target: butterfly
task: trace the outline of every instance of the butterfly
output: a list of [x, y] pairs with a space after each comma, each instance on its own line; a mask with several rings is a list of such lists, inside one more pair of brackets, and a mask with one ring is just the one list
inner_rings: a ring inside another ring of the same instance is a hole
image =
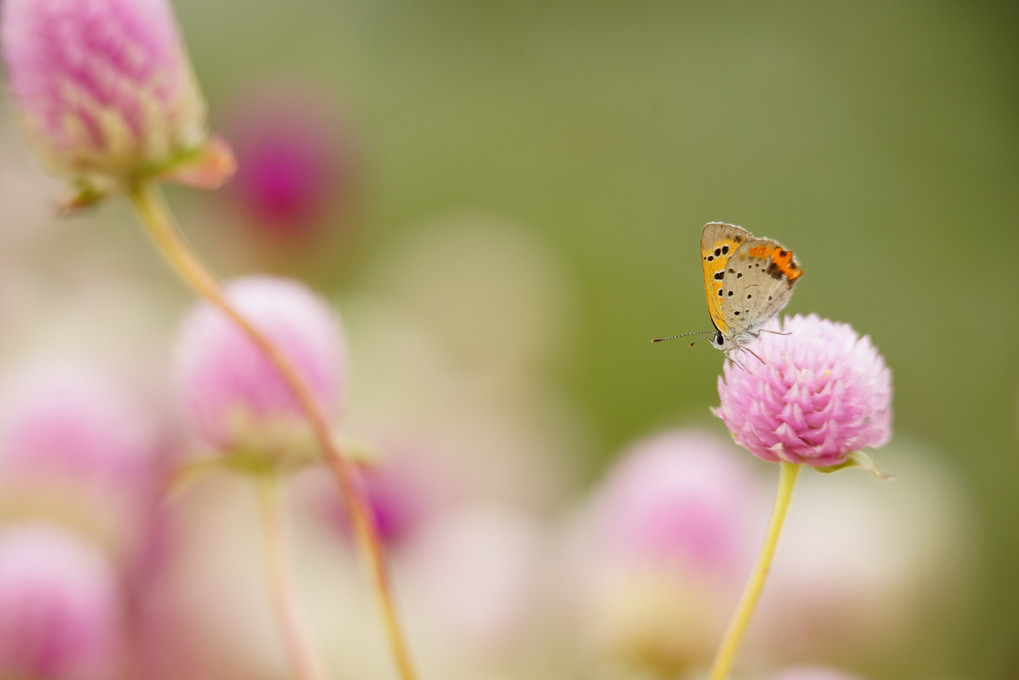
[[[706, 299], [709, 315], [715, 330], [696, 332], [712, 335], [712, 344], [728, 356], [734, 349], [744, 349], [764, 331], [764, 326], [784, 308], [791, 297], [794, 286], [802, 272], [792, 252], [773, 239], [756, 237], [742, 227], [718, 222], [710, 222], [702, 229], [700, 249]], [[655, 342], [671, 338], [657, 338]]]

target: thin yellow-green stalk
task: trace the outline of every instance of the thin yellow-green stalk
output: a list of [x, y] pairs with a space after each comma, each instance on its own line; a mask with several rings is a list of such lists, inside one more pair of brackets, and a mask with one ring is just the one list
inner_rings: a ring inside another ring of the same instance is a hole
[[709, 680], [725, 680], [745, 631], [748, 625], [767, 577], [801, 466], [797, 464], [787, 463], [780, 463], [780, 474], [779, 485], [771, 517], [764, 542], [756, 563], [720, 645], [710, 670]]
[[327, 680], [328, 676], [311, 647], [306, 629], [297, 607], [297, 599], [286, 539], [282, 482], [276, 475], [268, 474], [259, 478], [259, 497], [260, 519], [271, 598], [281, 630], [286, 650], [298, 680]]

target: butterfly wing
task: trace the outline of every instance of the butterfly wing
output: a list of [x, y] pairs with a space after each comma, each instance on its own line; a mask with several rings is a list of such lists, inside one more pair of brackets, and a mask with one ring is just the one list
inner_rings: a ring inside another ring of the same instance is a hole
[[725, 300], [724, 282], [727, 262], [736, 251], [753, 238], [749, 232], [738, 226], [717, 222], [713, 222], [705, 225], [702, 231], [701, 242], [702, 265], [707, 306], [711, 320], [716, 329], [725, 337], [731, 336], [729, 322], [724, 314]]
[[735, 345], [745, 344], [758, 335], [761, 328], [783, 309], [791, 297], [794, 286], [802, 272], [792, 253], [775, 240], [763, 238], [749, 238], [729, 255], [719, 280], [721, 296], [717, 294], [720, 313], [729, 331], [727, 335]]

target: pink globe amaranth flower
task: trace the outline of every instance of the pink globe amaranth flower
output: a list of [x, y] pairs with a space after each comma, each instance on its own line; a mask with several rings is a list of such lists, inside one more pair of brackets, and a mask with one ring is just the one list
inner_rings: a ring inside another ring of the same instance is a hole
[[277, 238], [291, 240], [309, 237], [327, 225], [349, 203], [353, 154], [338, 116], [315, 95], [292, 85], [278, 85], [247, 96], [234, 104], [235, 112], [228, 121], [226, 134], [239, 161], [239, 171], [227, 187], [228, 195], [246, 223]]
[[761, 360], [746, 352], [740, 354], [740, 364], [727, 361], [718, 382], [721, 405], [712, 411], [723, 420], [737, 442], [758, 457], [771, 462], [781, 461], [823, 467], [843, 464], [851, 454], [865, 447], [878, 447], [887, 442], [891, 431], [891, 372], [867, 336], [861, 338], [850, 326], [811, 316], [786, 318], [780, 328], [785, 335], [764, 332], [750, 348]]
[[113, 571], [99, 553], [73, 536], [44, 525], [22, 525], [0, 532], [0, 677], [33, 680], [105, 680], [119, 676], [122, 664], [123, 604]]
[[5, 376], [0, 389], [0, 509], [4, 514], [46, 516], [75, 524], [79, 528], [98, 532], [98, 539], [115, 544], [133, 543], [136, 523], [154, 498], [160, 463], [160, 444], [156, 428], [146, 411], [115, 378], [97, 366], [80, 360], [50, 358], [33, 362]]
[[[50, 169], [89, 190], [102, 192], [137, 178], [166, 172], [187, 183], [214, 186], [233, 171], [225, 144], [207, 144], [205, 103], [200, 93], [170, 7], [166, 0], [5, 0], [0, 17], [0, 39], [11, 92], [31, 141]], [[205, 177], [196, 166], [205, 166]], [[222, 164], [218, 171], [208, 166]]]
[[[185, 415], [203, 442], [226, 453], [243, 448], [260, 453], [283, 453], [296, 447], [308, 447], [311, 434], [302, 407], [276, 367], [233, 321], [208, 303], [200, 303], [184, 318], [175, 341], [176, 385]], [[254, 276], [234, 280], [224, 287], [229, 302], [274, 344], [303, 379], [327, 416], [336, 414], [343, 401], [346, 373], [346, 342], [338, 318], [323, 300], [297, 282], [273, 277]]]
[[741, 573], [747, 556], [746, 543], [752, 528], [756, 487], [751, 473], [742, 463], [732, 445], [711, 435], [695, 431], [674, 430], [657, 435], [636, 443], [609, 473], [596, 499], [599, 531], [604, 544], [604, 552], [613, 559], [678, 564], [705, 574]]

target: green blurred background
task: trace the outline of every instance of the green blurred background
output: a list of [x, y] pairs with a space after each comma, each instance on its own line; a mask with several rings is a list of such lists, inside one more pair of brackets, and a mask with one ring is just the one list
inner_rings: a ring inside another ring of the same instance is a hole
[[[329, 96], [346, 114], [363, 165], [353, 238], [339, 239], [294, 271], [322, 289], [340, 292], [358, 287], [375, 256], [431, 221], [463, 210], [495, 215], [529, 228], [561, 263], [571, 300], [567, 344], [545, 370], [575, 400], [592, 432], [588, 479], [628, 442], [659, 426], [698, 420], [721, 432], [710, 418], [722, 356], [705, 346], [651, 345], [652, 337], [708, 328], [697, 250], [701, 226], [715, 219], [739, 224], [795, 249], [805, 274], [788, 309], [847, 322], [872, 337], [894, 371], [896, 434], [925, 443], [948, 454], [976, 501], [980, 579], [968, 617], [952, 623], [957, 637], [931, 668], [918, 661], [917, 677], [1010, 678], [1019, 677], [1019, 530], [1019, 456], [1019, 266], [1006, 259], [1019, 253], [1019, 5], [1012, 3], [859, 2], [689, 3], [484, 2], [369, 0], [177, 0], [174, 5], [215, 120], [234, 97], [267, 77], [301, 80]], [[208, 258], [221, 272], [232, 273], [228, 255], [205, 243]], [[174, 202], [201, 200], [191, 192], [173, 191]], [[886, 471], [896, 474], [895, 458], [876, 455]], [[184, 225], [201, 242], [200, 225]]]
[[[175, 4], [201, 80], [214, 105], [265, 74], [296, 75], [329, 91], [351, 116], [367, 161], [366, 192], [353, 254], [308, 275], [324, 286], [350, 284], [374, 251], [429, 218], [466, 208], [507, 216], [537, 232], [566, 265], [576, 307], [568, 348], [553, 368], [596, 429], [591, 473], [627, 440], [716, 403], [715, 379], [722, 357], [705, 347], [648, 344], [653, 336], [708, 328], [697, 249], [700, 227], [709, 220], [728, 220], [794, 248], [806, 273], [788, 310], [843, 320], [872, 337], [894, 370], [896, 431], [924, 441], [951, 455], [977, 500], [982, 572], [973, 622], [959, 621], [959, 658], [942, 671], [966, 677], [1014, 678], [1019, 671], [1019, 568], [1017, 421], [1019, 394], [1019, 267], [1009, 259], [1019, 253], [1019, 4], [858, 1], [854, 3], [472, 2], [180, 0]], [[881, 461], [894, 475], [895, 459]]]

